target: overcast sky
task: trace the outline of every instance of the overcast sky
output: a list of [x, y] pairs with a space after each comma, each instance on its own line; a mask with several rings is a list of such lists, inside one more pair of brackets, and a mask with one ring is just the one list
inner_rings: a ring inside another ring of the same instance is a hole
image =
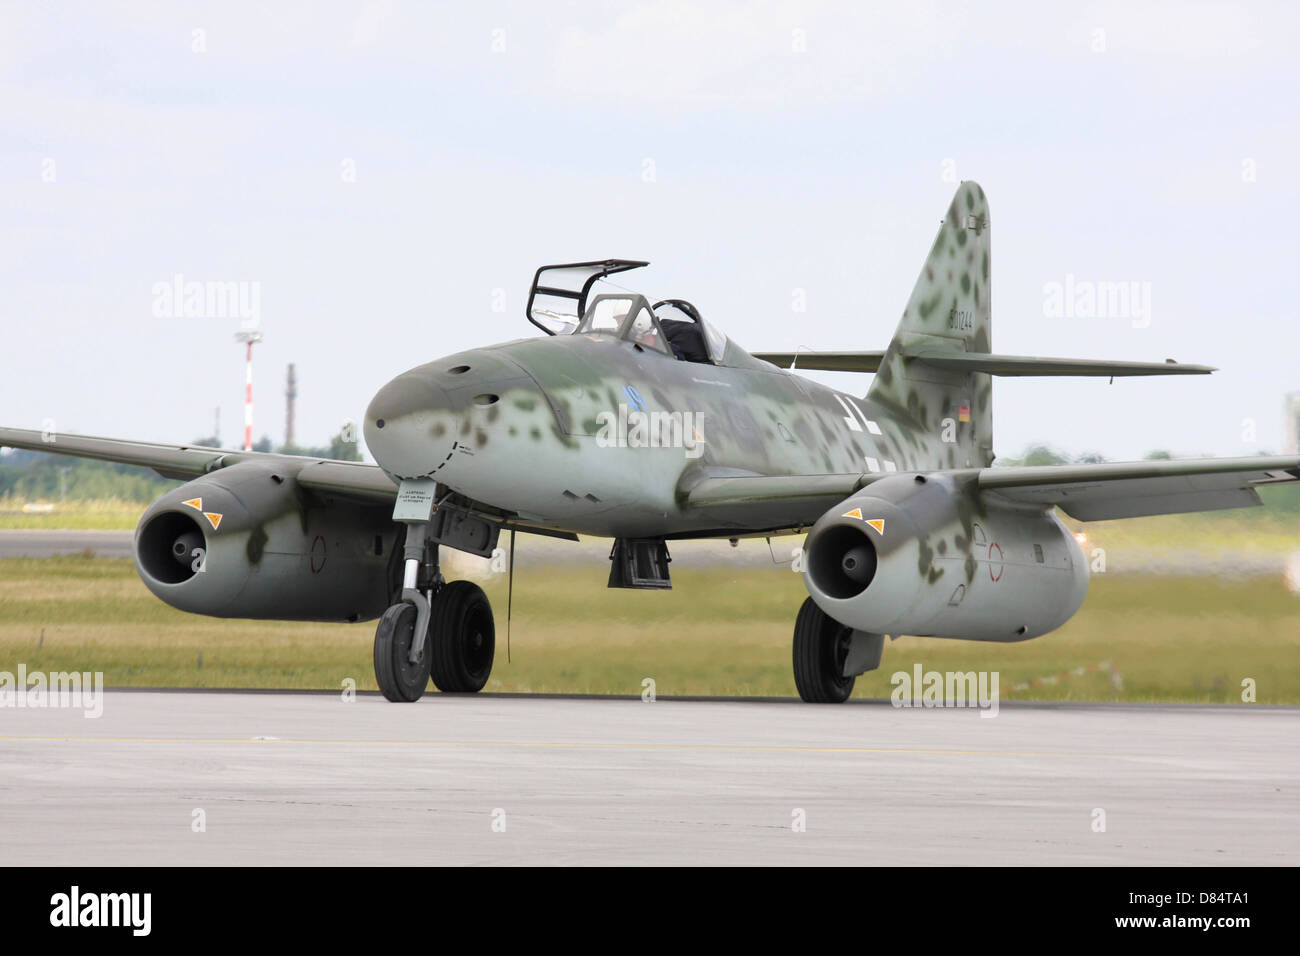
[[[618, 281], [654, 297], [686, 297], [747, 349], [872, 349], [886, 346], [958, 179], [978, 179], [991, 199], [993, 342], [996, 352], [1159, 361], [1169, 357], [1220, 366], [1215, 376], [1141, 381], [998, 379], [994, 391], [995, 450], [1011, 456], [1033, 441], [1125, 459], [1162, 447], [1184, 455], [1237, 455], [1281, 449], [1283, 393], [1300, 389], [1298, 120], [1300, 5], [1256, 3], [986, 4], [696, 2], [519, 4], [6, 3], [0, 8], [0, 318], [3, 328], [0, 424], [172, 442], [208, 435], [218, 405], [225, 445], [242, 441], [243, 353], [233, 340], [239, 318], [166, 314], [156, 288], [173, 280], [258, 283], [262, 343], [256, 347], [256, 434], [283, 441], [285, 363], [297, 363], [299, 443], [323, 444], [399, 371], [454, 351], [531, 334], [522, 307], [533, 269], [544, 263], [611, 257], [651, 259], [652, 267]], [[1150, 292], [1149, 314], [1052, 316], [1047, 288], [1073, 283], [1130, 282]], [[823, 380], [864, 394], [870, 377], [821, 375]]]

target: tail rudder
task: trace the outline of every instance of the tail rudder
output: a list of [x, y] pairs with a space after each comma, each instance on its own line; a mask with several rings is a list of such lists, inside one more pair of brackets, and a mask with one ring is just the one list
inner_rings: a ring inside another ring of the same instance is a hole
[[978, 183], [966, 180], [957, 189], [867, 396], [909, 425], [918, 441], [908, 457], [917, 459], [909, 467], [985, 467], [992, 463], [991, 376], [983, 372], [967, 373], [941, 369], [907, 357], [916, 352], [990, 353], [991, 349], [990, 292], [990, 230], [987, 198]]

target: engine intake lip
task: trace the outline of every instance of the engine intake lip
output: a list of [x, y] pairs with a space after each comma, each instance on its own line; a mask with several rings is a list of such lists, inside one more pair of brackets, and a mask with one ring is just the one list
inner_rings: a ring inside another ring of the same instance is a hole
[[181, 556], [186, 560], [179, 560], [173, 549], [182, 536], [195, 535], [206, 545], [206, 538], [200, 526], [191, 515], [177, 511], [164, 511], [150, 518], [140, 531], [136, 547], [139, 564], [142, 570], [159, 583], [174, 585], [183, 583], [198, 573], [192, 568], [197, 559], [187, 554]]
[[[874, 578], [878, 558], [874, 542], [863, 529], [849, 524], [837, 524], [826, 528], [816, 535], [808, 549], [808, 574], [813, 584], [828, 597], [841, 600], [850, 599], [864, 592]], [[846, 558], [852, 553], [851, 569], [846, 567]]]

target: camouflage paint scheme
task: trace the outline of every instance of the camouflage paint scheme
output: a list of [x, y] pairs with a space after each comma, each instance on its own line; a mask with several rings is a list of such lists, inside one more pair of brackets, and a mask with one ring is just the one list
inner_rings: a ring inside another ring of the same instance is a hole
[[[379, 616], [393, 601], [400, 530], [391, 523], [392, 507], [378, 504], [337, 507], [337, 502], [306, 493], [296, 480], [303, 464], [291, 461], [244, 461], [176, 487], [149, 506], [135, 528], [135, 569], [154, 596], [180, 610], [217, 617], [250, 617], [268, 620], [313, 621], [364, 621]], [[170, 551], [175, 537], [185, 531], [195, 536], [179, 562]]]
[[[862, 398], [844, 395], [755, 359], [731, 342], [722, 365], [683, 362], [610, 335], [534, 338], [461, 353], [407, 372], [380, 391], [366, 412], [366, 444], [395, 479], [429, 477], [465, 496], [540, 524], [586, 534], [633, 537], [755, 529], [750, 521], [686, 507], [685, 496], [695, 482], [707, 476], [863, 474], [873, 458], [881, 472], [898, 467], [899, 448], [880, 412]], [[702, 447], [613, 447], [600, 444], [601, 413], [636, 408], [628, 387], [640, 398], [645, 412], [691, 413], [704, 439]], [[812, 510], [777, 505], [758, 527], [779, 528], [812, 524], [825, 507]], [[836, 399], [855, 402], [868, 422], [879, 420], [881, 435], [872, 435], [864, 423]], [[492, 405], [475, 404], [476, 396], [498, 396]]]
[[[974, 486], [975, 472], [991, 463], [991, 375], [940, 370], [907, 356], [915, 351], [990, 352], [990, 227], [987, 201], [979, 185], [964, 182], [954, 197], [874, 381], [865, 398], [834, 390], [755, 358], [730, 340], [719, 364], [688, 363], [613, 334], [572, 334], [524, 339], [452, 355], [402, 374], [374, 397], [365, 417], [367, 445], [394, 480], [429, 478], [477, 502], [553, 528], [614, 538], [736, 533], [808, 527], [834, 502], [785, 500], [739, 511], [692, 506], [688, 492], [702, 477], [851, 475], [866, 485], [865, 496], [887, 475], [970, 468], [969, 477], [946, 480], [944, 519], [904, 532], [903, 522], [892, 519], [878, 542], [882, 563], [901, 547], [912, 578], [945, 599], [959, 592], [968, 610], [976, 592], [1009, 590], [1020, 568], [1040, 574], [1029, 537], [1049, 548], [1057, 574], [1038, 584], [1059, 581], [1074, 611], [1086, 585], [1086, 567], [1072, 539], [1045, 508], [1005, 509], [995, 516]], [[648, 412], [690, 413], [702, 419], [703, 448], [695, 459], [678, 447], [607, 447], [599, 444], [600, 414], [631, 405], [635, 394]], [[996, 581], [987, 574], [992, 524], [1004, 549]], [[828, 600], [842, 622], [854, 624], [842, 603]], [[900, 623], [900, 611], [871, 622]], [[1054, 611], [1037, 617], [1049, 624], [1061, 615]], [[997, 631], [1012, 636], [1021, 625]]]
[[[894, 476], [875, 482], [829, 511], [816, 525], [805, 542], [804, 581], [811, 597], [831, 618], [863, 632], [1016, 642], [1039, 636], [1060, 627], [1079, 609], [1086, 595], [1089, 577], [1087, 561], [1072, 535], [1051, 509], [1002, 503], [977, 491], [973, 477], [959, 472], [928, 477], [920, 474]], [[862, 543], [872, 550], [876, 563], [869, 585], [847, 587], [838, 565], [847, 550]]]
[[[867, 396], [887, 428], [902, 470], [917, 474], [875, 482], [827, 513], [808, 537], [805, 582], [810, 594], [830, 617], [864, 632], [944, 636], [1003, 641], [1028, 639], [1058, 628], [1076, 612], [1087, 593], [1088, 565], [1074, 538], [1051, 509], [1013, 505], [979, 491], [977, 470], [992, 465], [992, 375], [941, 370], [907, 354], [944, 352], [991, 353], [991, 232], [987, 199], [978, 184], [967, 181], [956, 192]], [[863, 591], [843, 600], [829, 595], [815, 570], [818, 547], [830, 547], [826, 534], [832, 528], [849, 528], [870, 542], [879, 560], [868, 601]], [[866, 519], [882, 520], [883, 534], [866, 524]], [[926, 479], [921, 476], [940, 470], [949, 472]]]
[[[585, 333], [530, 338], [467, 351], [418, 366], [378, 391], [365, 415], [366, 441], [379, 466], [61, 434], [54, 444], [38, 431], [0, 428], [0, 444], [142, 465], [190, 482], [150, 507], [137, 533], [137, 565], [153, 592], [175, 606], [208, 614], [342, 620], [373, 617], [400, 594], [399, 530], [391, 517], [398, 482], [430, 477], [460, 505], [507, 526], [627, 538], [728, 537], [808, 530], [802, 557], [808, 593], [829, 618], [864, 634], [906, 633], [1017, 641], [1053, 629], [1077, 609], [1087, 588], [1087, 564], [1053, 508], [1085, 520], [1259, 505], [1257, 485], [1300, 479], [1300, 460], [1295, 456], [992, 469], [991, 374], [1204, 374], [1208, 367], [991, 355], [990, 223], [987, 198], [976, 182], [957, 188], [886, 353], [826, 353], [826, 366], [879, 368], [865, 397], [833, 390], [756, 357], [729, 340], [711, 363], [689, 363], [615, 334]], [[606, 442], [608, 419], [631, 411], [692, 416], [676, 448]], [[838, 575], [844, 550], [869, 543], [875, 586], [858, 588]], [[210, 551], [206, 573], [177, 571], [162, 556], [190, 541], [198, 531]], [[200, 496], [226, 516], [211, 528], [186, 500]]]
[[[980, 222], [976, 229], [944, 224], [875, 383], [865, 398], [836, 391], [755, 358], [731, 340], [720, 364], [687, 363], [611, 334], [580, 334], [524, 339], [452, 355], [408, 371], [380, 390], [366, 412], [366, 445], [394, 479], [430, 477], [473, 500], [548, 526], [586, 534], [625, 537], [756, 530], [752, 514], [738, 519], [683, 505], [686, 495], [699, 478], [726, 475], [882, 475], [897, 471], [984, 466], [991, 461], [989, 376], [928, 369], [919, 376], [901, 350], [914, 345], [984, 352], [989, 348], [988, 215], [982, 191], [972, 182], [959, 189], [948, 218], [956, 221], [959, 206]], [[702, 419], [703, 451], [696, 459], [680, 448], [600, 447], [598, 415], [632, 405], [629, 388], [642, 398], [645, 412], [686, 412]], [[774, 506], [758, 518], [758, 528], [792, 528], [810, 525], [825, 508], [793, 502]], [[972, 406], [970, 422], [958, 421], [961, 404]], [[946, 418], [954, 441], [942, 441]], [[518, 480], [526, 462], [527, 481]]]

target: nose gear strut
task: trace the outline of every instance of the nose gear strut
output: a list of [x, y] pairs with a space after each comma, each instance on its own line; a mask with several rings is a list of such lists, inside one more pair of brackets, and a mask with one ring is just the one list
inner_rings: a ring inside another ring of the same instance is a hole
[[485, 593], [470, 581], [445, 581], [440, 569], [438, 539], [431, 532], [431, 523], [440, 519], [434, 497], [433, 481], [402, 481], [393, 519], [407, 525], [401, 597], [382, 617], [375, 633], [374, 654], [376, 679], [382, 694], [392, 702], [414, 702], [424, 694], [430, 677], [442, 692], [477, 692], [487, 683], [494, 660], [495, 634], [493, 614]]

